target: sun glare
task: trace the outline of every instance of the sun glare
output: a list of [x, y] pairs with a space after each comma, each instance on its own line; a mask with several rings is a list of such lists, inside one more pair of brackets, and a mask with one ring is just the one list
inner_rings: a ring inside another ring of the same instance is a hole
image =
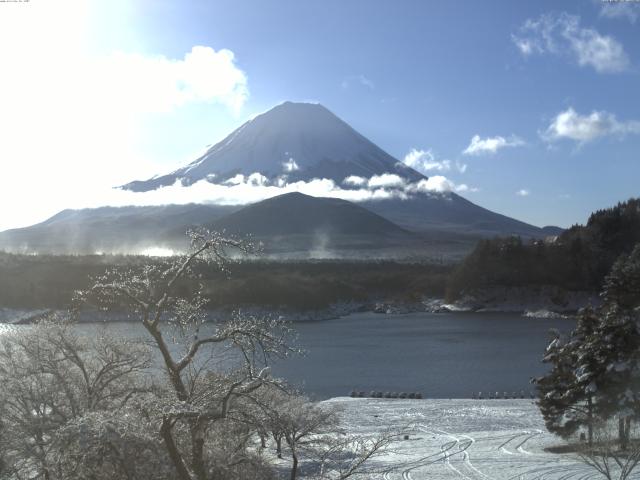
[[178, 252], [172, 249], [167, 248], [163, 247], [151, 247], [141, 251], [140, 254], [144, 256], [157, 257], [167, 257], [174, 256], [178, 254]]

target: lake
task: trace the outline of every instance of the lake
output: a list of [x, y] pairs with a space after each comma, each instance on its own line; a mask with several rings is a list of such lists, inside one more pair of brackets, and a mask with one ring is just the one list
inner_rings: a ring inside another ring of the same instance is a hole
[[[273, 363], [273, 373], [302, 388], [311, 398], [318, 399], [347, 395], [354, 389], [362, 391], [421, 392], [427, 398], [468, 398], [479, 392], [533, 392], [530, 377], [542, 374], [546, 368], [540, 360], [549, 340], [549, 329], [556, 328], [567, 333], [574, 327], [574, 320], [528, 318], [512, 313], [421, 313], [390, 315], [370, 313], [359, 313], [333, 320], [299, 323], [293, 324], [298, 336], [296, 344], [307, 353]], [[77, 327], [90, 335], [104, 326], [115, 333], [144, 338], [146, 332], [138, 323], [81, 324]]]

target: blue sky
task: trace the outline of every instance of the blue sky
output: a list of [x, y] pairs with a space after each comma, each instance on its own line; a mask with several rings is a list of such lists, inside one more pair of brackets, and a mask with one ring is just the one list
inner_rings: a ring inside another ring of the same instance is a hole
[[[0, 116], [0, 125], [15, 144], [0, 151], [13, 180], [5, 180], [1, 190], [25, 206], [0, 222], [0, 228], [32, 223], [64, 207], [97, 206], [105, 197], [86, 200], [100, 187], [165, 172], [191, 161], [206, 146], [216, 142], [250, 117], [285, 100], [320, 102], [399, 160], [413, 151], [428, 175], [443, 175], [460, 194], [483, 207], [538, 225], [583, 223], [590, 212], [640, 194], [640, 3], [583, 1], [284, 1], [176, 1], [154, 0], [94, 2], [62, 1], [52, 9], [43, 1], [24, 4], [0, 4], [0, 27], [15, 26], [0, 33], [0, 61], [14, 76], [0, 81], [0, 101], [12, 103], [19, 115], [7, 108]], [[45, 207], [31, 200], [35, 190], [51, 199]], [[196, 84], [198, 79], [211, 77], [216, 86]], [[25, 147], [35, 137], [41, 146]]]

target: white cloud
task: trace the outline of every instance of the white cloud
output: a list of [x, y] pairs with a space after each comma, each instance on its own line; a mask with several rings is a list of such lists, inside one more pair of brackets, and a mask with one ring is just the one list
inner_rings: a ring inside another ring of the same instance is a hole
[[471, 140], [469, 145], [462, 153], [466, 155], [494, 154], [500, 149], [508, 147], [515, 147], [524, 145], [524, 141], [514, 135], [508, 139], [501, 136], [489, 137], [483, 139], [478, 135], [474, 135]]
[[638, 19], [640, 15], [640, 4], [629, 2], [598, 2], [601, 3], [600, 16], [611, 19], [626, 19], [634, 24]]
[[623, 136], [627, 134], [640, 134], [640, 121], [633, 121], [621, 122], [616, 119], [615, 115], [604, 111], [594, 111], [587, 115], [581, 115], [572, 108], [569, 108], [556, 116], [542, 136], [546, 141], [553, 141], [563, 139], [569, 139], [581, 143], [586, 143], [601, 137], [611, 135]]
[[442, 175], [436, 175], [425, 180], [421, 180], [417, 183], [409, 184], [406, 189], [409, 192], [435, 193], [456, 192], [474, 192], [478, 189], [472, 188], [465, 184], [456, 185], [454, 182]]
[[237, 185], [241, 184], [245, 182], [245, 176], [242, 174], [236, 174], [236, 175], [230, 178], [223, 182], [224, 184], [231, 185]]
[[467, 165], [456, 161], [454, 165], [449, 159], [438, 160], [431, 149], [426, 150], [413, 148], [404, 156], [402, 163], [403, 164], [416, 170], [426, 175], [433, 171], [440, 172], [446, 172], [450, 171], [454, 168], [461, 173], [466, 173]]
[[402, 187], [407, 183], [404, 179], [396, 174], [384, 173], [380, 175], [375, 175], [370, 178], [367, 183], [369, 188], [385, 188]]
[[466, 184], [462, 184], [455, 185], [454, 189], [457, 193], [472, 192], [477, 192], [480, 190], [479, 189], [475, 187], [471, 187]]
[[524, 196], [528, 196], [530, 195], [530, 191], [526, 189], [521, 189], [516, 192], [516, 195], [524, 197]]
[[186, 113], [186, 106], [200, 104], [219, 104], [225, 114], [235, 114], [248, 98], [247, 76], [239, 69], [232, 51], [197, 45], [175, 58], [161, 55], [144, 55], [133, 52], [92, 52], [91, 8], [88, 2], [81, 0], [50, 1], [32, 0], [27, 3], [1, 3], [0, 14], [0, 119], [2, 171], [0, 178], [0, 203], [21, 205], [2, 215], [3, 225], [28, 225], [51, 213], [51, 208], [61, 209], [74, 204], [79, 196], [92, 196], [94, 192], [127, 182], [132, 178], [147, 178], [168, 165], [160, 166], [142, 152], [149, 149], [145, 143], [159, 123]]
[[343, 184], [347, 185], [356, 186], [361, 186], [366, 185], [368, 180], [366, 178], [358, 176], [352, 175], [347, 177], [343, 180]]
[[[478, 190], [465, 184], [457, 184], [443, 176], [439, 175], [411, 183], [394, 174], [375, 175], [370, 178], [352, 176], [347, 184], [353, 188], [343, 188], [330, 179], [315, 179], [308, 181], [287, 182], [285, 177], [279, 177], [272, 182], [259, 172], [255, 172], [249, 175], [238, 174], [223, 183], [215, 184], [209, 179], [204, 179], [189, 185], [183, 185], [179, 179], [172, 185], [147, 192], [139, 192], [103, 187], [99, 188], [77, 185], [70, 191], [63, 195], [53, 196], [46, 202], [39, 202], [39, 209], [32, 209], [30, 218], [24, 220], [23, 225], [29, 225], [43, 220], [63, 209], [97, 208], [103, 206], [137, 206], [196, 203], [206, 204], [241, 205], [252, 203], [285, 193], [299, 192], [318, 197], [332, 197], [357, 202], [397, 198], [407, 199], [420, 194], [445, 194], [449, 192], [474, 192]], [[13, 218], [2, 216], [0, 220], [0, 231], [18, 226]]]
[[601, 73], [612, 73], [624, 71], [629, 67], [629, 59], [621, 43], [610, 36], [601, 34], [594, 29], [580, 26], [580, 16], [563, 13], [558, 15], [554, 14], [543, 15], [536, 20], [528, 19], [519, 30], [517, 34], [512, 35], [512, 40], [523, 55], [527, 56], [537, 54], [551, 54], [561, 56], [569, 56], [581, 66], [589, 66]]
[[294, 171], [298, 171], [300, 168], [293, 158], [289, 158], [289, 160], [285, 162], [283, 162], [283, 167], [284, 171], [289, 173]]
[[[241, 185], [258, 186], [266, 186], [270, 183], [268, 178], [260, 173], [255, 172], [251, 174], [246, 176], [242, 174], [237, 174], [223, 182], [224, 185], [235, 186]], [[213, 183], [210, 179], [206, 179], [209, 183]]]
[[147, 56], [135, 53], [116, 52], [107, 56], [91, 60], [88, 65], [92, 71], [84, 80], [96, 96], [101, 95], [104, 100], [108, 100], [111, 105], [143, 112], [167, 112], [190, 103], [217, 103], [225, 105], [235, 111], [239, 110], [248, 98], [247, 77], [235, 64], [234, 52], [226, 49], [217, 51], [207, 46], [195, 46], [181, 59], [172, 59], [161, 55]]
[[341, 87], [344, 89], [348, 89], [355, 83], [366, 88], [370, 90], [374, 90], [375, 86], [373, 82], [368, 78], [364, 75], [360, 74], [361, 75], [352, 75], [345, 78], [343, 80], [341, 83]]

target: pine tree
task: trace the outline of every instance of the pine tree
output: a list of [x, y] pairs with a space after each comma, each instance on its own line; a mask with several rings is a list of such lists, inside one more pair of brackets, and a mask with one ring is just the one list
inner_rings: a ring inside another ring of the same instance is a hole
[[614, 264], [610, 272], [605, 279], [604, 287], [602, 295], [606, 309], [615, 307], [630, 314], [640, 306], [640, 243], [635, 246], [630, 255], [621, 255]]
[[638, 327], [640, 299], [640, 245], [637, 245], [630, 255], [623, 255], [617, 260], [606, 278], [602, 295], [604, 302], [600, 310], [601, 321], [593, 337], [585, 346], [600, 365], [594, 381], [596, 386], [596, 409], [598, 417], [606, 420], [618, 416], [619, 426], [619, 440], [622, 447], [627, 447], [631, 421], [640, 417], [640, 331]]
[[539, 397], [537, 403], [543, 416], [546, 428], [551, 432], [565, 438], [569, 437], [579, 429], [581, 423], [576, 417], [573, 407], [576, 403], [572, 386], [574, 382], [573, 365], [573, 360], [568, 343], [564, 342], [558, 333], [544, 352], [543, 362], [552, 365], [547, 375], [534, 379]]
[[573, 396], [578, 400], [577, 408], [581, 409], [582, 413], [583, 425], [587, 426], [589, 445], [593, 440], [593, 431], [595, 412], [594, 398], [598, 390], [598, 379], [603, 375], [603, 367], [599, 360], [597, 351], [593, 347], [594, 341], [597, 341], [597, 329], [601, 322], [597, 314], [592, 308], [588, 307], [579, 311], [576, 329], [572, 332], [570, 345], [573, 356], [574, 368], [573, 372], [574, 378], [571, 386], [574, 390]]
[[581, 310], [578, 316], [577, 326], [565, 344], [558, 335], [547, 348], [543, 362], [553, 365], [548, 374], [536, 380], [539, 397], [538, 404], [548, 430], [565, 438], [574, 434], [582, 427], [587, 427], [589, 443], [593, 442], [594, 408], [594, 396], [597, 391], [597, 379], [603, 374], [603, 369], [591, 347], [600, 320], [592, 308]]
[[594, 347], [603, 370], [597, 381], [597, 388], [596, 409], [599, 417], [603, 419], [609, 419], [617, 416], [619, 420], [619, 438], [621, 445], [625, 447], [629, 439], [629, 433], [631, 420], [640, 418], [640, 333], [635, 315], [631, 315], [628, 311], [622, 310], [613, 305], [607, 308], [597, 332], [597, 340]]

